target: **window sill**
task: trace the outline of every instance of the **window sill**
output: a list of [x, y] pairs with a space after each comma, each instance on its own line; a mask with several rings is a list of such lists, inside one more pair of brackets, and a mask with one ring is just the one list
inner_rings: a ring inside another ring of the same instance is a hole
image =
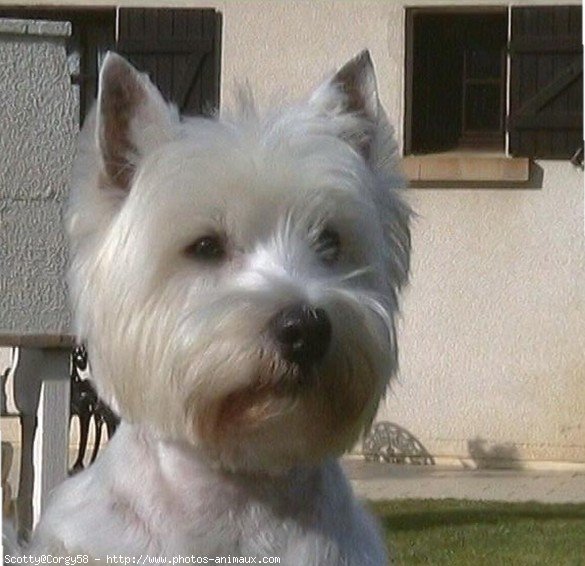
[[448, 152], [437, 154], [418, 156], [407, 156], [402, 161], [403, 172], [415, 187], [425, 185], [432, 182], [443, 184], [447, 183], [498, 184], [508, 183], [516, 185], [528, 182], [530, 178], [530, 160], [526, 158], [510, 158], [501, 153]]

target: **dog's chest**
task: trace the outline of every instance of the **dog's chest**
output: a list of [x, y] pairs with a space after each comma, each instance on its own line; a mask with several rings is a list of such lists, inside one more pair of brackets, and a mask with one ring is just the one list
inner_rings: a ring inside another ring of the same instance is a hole
[[177, 556], [214, 557], [256, 557], [257, 564], [266, 556], [279, 556], [282, 564], [310, 566], [349, 565], [379, 565], [385, 563], [384, 551], [373, 523], [353, 501], [350, 490], [337, 462], [332, 461], [317, 469], [298, 471], [278, 478], [246, 477], [214, 471], [191, 450], [150, 441], [125, 424], [118, 432], [106, 450], [91, 468], [67, 481], [59, 488], [38, 527], [32, 551], [41, 554], [54, 552], [88, 555], [103, 562], [109, 556], [166, 557], [168, 564]]
[[306, 534], [320, 519], [321, 498], [318, 494], [322, 479], [320, 473], [269, 480], [244, 478], [215, 471], [192, 453], [175, 446], [162, 446], [147, 441], [126, 425], [119, 430], [105, 452], [92, 467], [64, 484], [53, 506], [48, 509], [39, 531], [40, 537], [58, 543], [73, 551], [104, 558], [109, 555], [192, 556], [283, 556], [294, 539], [306, 538]]
[[236, 475], [224, 474], [192, 462], [178, 458], [173, 461], [175, 468], [167, 470], [173, 477], [159, 493], [160, 516], [166, 517], [167, 528], [160, 532], [162, 546], [169, 538], [169, 531], [174, 532], [172, 546], [181, 554], [216, 556], [232, 555], [257, 557], [283, 555], [290, 543], [320, 521], [322, 499], [320, 491], [322, 478], [320, 473], [288, 476], [280, 478], [242, 478]]

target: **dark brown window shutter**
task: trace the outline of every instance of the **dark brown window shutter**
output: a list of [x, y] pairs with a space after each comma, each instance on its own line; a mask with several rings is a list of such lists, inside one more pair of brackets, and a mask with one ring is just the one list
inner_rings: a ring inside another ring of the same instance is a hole
[[510, 101], [509, 129], [511, 154], [517, 156], [558, 159], [570, 158], [583, 145], [583, 61], [582, 32], [582, 6], [546, 6], [542, 7], [517, 7], [512, 9]]
[[206, 114], [219, 107], [220, 52], [221, 48], [221, 15], [213, 9], [159, 9], [121, 8], [119, 12], [117, 50], [139, 69], [147, 73], [166, 98], [176, 104], [183, 114]]
[[72, 74], [72, 82], [80, 85], [80, 123], [82, 123], [85, 117], [93, 105], [97, 95], [100, 57], [109, 50], [114, 48], [115, 42], [115, 11], [96, 11], [85, 13], [81, 11], [73, 20], [73, 34], [71, 41], [72, 49], [79, 53], [80, 61], [80, 72], [78, 76]]

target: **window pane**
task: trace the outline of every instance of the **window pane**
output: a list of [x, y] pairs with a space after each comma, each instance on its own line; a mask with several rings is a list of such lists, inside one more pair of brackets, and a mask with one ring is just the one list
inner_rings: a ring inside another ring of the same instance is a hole
[[500, 85], [495, 84], [493, 85], [480, 84], [480, 85], [467, 85], [465, 105], [465, 129], [476, 131], [498, 131], [500, 127]]
[[508, 20], [505, 8], [487, 12], [480, 10], [476, 13], [468, 10], [432, 9], [417, 8], [408, 12], [407, 70], [406, 115], [408, 122], [406, 126], [405, 152], [422, 153], [451, 151], [459, 148], [484, 150], [503, 149], [504, 133], [505, 51], [507, 43]]
[[500, 78], [501, 72], [502, 57], [498, 50], [473, 49], [466, 52], [468, 66], [467, 77], [475, 79], [487, 79], [491, 78], [496, 79]]

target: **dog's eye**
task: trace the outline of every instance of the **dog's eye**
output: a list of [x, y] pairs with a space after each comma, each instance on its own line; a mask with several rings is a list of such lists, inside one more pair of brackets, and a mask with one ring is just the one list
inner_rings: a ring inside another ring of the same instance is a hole
[[323, 262], [329, 264], [335, 263], [339, 259], [341, 243], [339, 233], [331, 228], [325, 228], [319, 235], [316, 242], [315, 250]]
[[197, 240], [186, 248], [185, 253], [190, 257], [204, 261], [218, 261], [223, 259], [226, 254], [225, 247], [221, 239], [217, 236], [206, 236]]

